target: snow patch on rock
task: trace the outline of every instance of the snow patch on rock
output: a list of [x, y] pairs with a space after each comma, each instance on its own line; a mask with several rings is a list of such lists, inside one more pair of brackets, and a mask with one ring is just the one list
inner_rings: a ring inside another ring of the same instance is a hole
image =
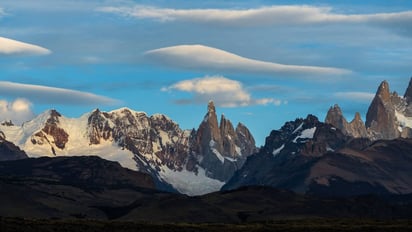
[[284, 143], [282, 146], [278, 148], [273, 150], [272, 154], [275, 156], [277, 155], [284, 149], [285, 145]]
[[314, 127], [312, 128], [303, 130], [300, 135], [296, 137], [293, 141], [293, 143], [297, 143], [298, 139], [313, 139], [315, 131], [316, 131], [316, 127]]

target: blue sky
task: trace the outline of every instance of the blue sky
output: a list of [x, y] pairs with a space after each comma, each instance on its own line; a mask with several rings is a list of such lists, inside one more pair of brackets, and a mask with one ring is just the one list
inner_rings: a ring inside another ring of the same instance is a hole
[[96, 108], [110, 110], [125, 106], [148, 114], [165, 113], [186, 129], [197, 128], [205, 113], [208, 100], [214, 100], [217, 106], [218, 113], [223, 113], [235, 123], [240, 121], [248, 126], [261, 146], [271, 129], [277, 129], [285, 122], [311, 113], [323, 120], [329, 107], [338, 102], [349, 121], [358, 110], [364, 118], [370, 101], [381, 80], [388, 80], [392, 89], [403, 95], [412, 73], [412, 1], [403, 0], [383, 1], [200, 1], [173, 1], [81, 0], [70, 1], [48, 0], [29, 1], [1, 0], [0, 5], [0, 120], [12, 118], [18, 123], [25, 121], [47, 109], [54, 108], [69, 117], [77, 117]]

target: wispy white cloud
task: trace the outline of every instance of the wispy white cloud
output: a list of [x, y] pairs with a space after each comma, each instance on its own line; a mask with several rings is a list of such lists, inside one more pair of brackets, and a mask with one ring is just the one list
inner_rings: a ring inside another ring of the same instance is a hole
[[3, 55], [16, 55], [14, 54], [21, 55], [47, 55], [51, 53], [51, 51], [45, 48], [39, 46], [10, 39], [2, 37], [0, 37], [0, 56]]
[[14, 82], [0, 81], [0, 93], [2, 96], [15, 97], [22, 97], [28, 99], [33, 102], [51, 104], [74, 105], [114, 105], [119, 104], [119, 101], [114, 99], [86, 92], [68, 89], [51, 87], [47, 86], [26, 84], [16, 83]]
[[199, 45], [181, 45], [162, 48], [148, 51], [144, 54], [150, 59], [161, 64], [179, 68], [224, 72], [253, 73], [280, 74], [329, 75], [341, 75], [350, 73], [350, 70], [336, 68], [312, 66], [288, 65], [246, 58], [220, 49]]
[[214, 101], [216, 105], [223, 107], [233, 107], [253, 105], [266, 105], [270, 104], [277, 105], [281, 105], [283, 101], [272, 98], [268, 98], [254, 99], [249, 92], [247, 92], [241, 83], [237, 81], [226, 78], [222, 76], [206, 76], [206, 77], [180, 81], [170, 86], [162, 88], [162, 91], [171, 91], [175, 90], [192, 93], [193, 95], [193, 99], [181, 99], [176, 102], [180, 104], [206, 104], [210, 99]]
[[375, 95], [374, 93], [364, 92], [337, 92], [333, 94], [336, 98], [344, 100], [348, 100], [360, 102], [364, 102], [368, 103], [371, 102]]
[[6, 100], [0, 100], [0, 122], [7, 121], [11, 120], [13, 123], [18, 125], [33, 118], [34, 114], [32, 110], [32, 103], [26, 99], [20, 98], [18, 98], [11, 102], [10, 102]]
[[103, 7], [96, 9], [101, 12], [113, 13], [129, 17], [133, 17], [141, 19], [151, 19], [161, 21], [184, 21], [208, 23], [217, 23], [221, 25], [242, 26], [279, 25], [292, 25], [330, 23], [374, 23], [378, 24], [397, 23], [412, 23], [412, 11], [407, 11], [391, 13], [359, 14], [344, 14], [334, 13], [332, 7], [323, 7], [304, 5], [289, 5], [267, 6], [258, 8], [244, 9], [185, 9], [161, 8], [143, 5], [135, 5], [137, 6], [115, 7]]

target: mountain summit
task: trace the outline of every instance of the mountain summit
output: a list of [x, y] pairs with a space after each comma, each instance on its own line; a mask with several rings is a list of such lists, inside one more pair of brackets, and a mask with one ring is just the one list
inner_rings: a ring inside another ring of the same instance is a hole
[[359, 113], [355, 113], [355, 116], [353, 120], [349, 123], [343, 115], [341, 108], [336, 104], [334, 106], [329, 109], [327, 115], [324, 122], [332, 125], [339, 129], [346, 135], [352, 136], [355, 137], [367, 137], [367, 131], [364, 123], [363, 122]]
[[389, 88], [389, 84], [384, 80], [380, 85], [366, 115], [366, 127], [369, 128], [376, 138], [381, 139], [393, 139], [399, 137], [400, 133], [397, 127], [395, 112], [395, 105], [391, 98], [397, 98], [397, 95], [391, 94]]
[[202, 167], [204, 167], [208, 172], [209, 176], [224, 182], [228, 180], [239, 167], [241, 167], [246, 160], [247, 156], [253, 154], [256, 150], [255, 145], [255, 141], [248, 129], [241, 124], [239, 124], [235, 130], [230, 120], [223, 115], [221, 116], [220, 125], [219, 127], [214, 104], [213, 102], [209, 102], [208, 107], [208, 111], [205, 116], [197, 131], [196, 138], [196, 146], [195, 153], [201, 156], [199, 160]]

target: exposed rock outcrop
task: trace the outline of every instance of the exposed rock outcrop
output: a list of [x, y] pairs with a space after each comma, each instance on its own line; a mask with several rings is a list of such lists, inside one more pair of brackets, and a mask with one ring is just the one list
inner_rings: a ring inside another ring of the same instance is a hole
[[258, 150], [255, 144], [255, 140], [252, 134], [247, 127], [243, 124], [239, 122], [236, 127], [237, 142], [236, 143], [240, 148], [242, 154], [244, 155], [248, 155], [256, 153]]
[[343, 115], [341, 108], [336, 104], [334, 106], [329, 108], [327, 115], [324, 122], [330, 124], [339, 129], [345, 134], [349, 134], [349, 124], [346, 119]]
[[384, 80], [380, 85], [372, 102], [368, 109], [366, 116], [366, 127], [370, 129], [373, 137], [377, 139], [390, 139], [399, 138], [400, 134], [397, 127], [395, 112], [395, 107], [391, 99], [391, 95], [388, 82]]
[[197, 146], [196, 153], [201, 155], [200, 159], [200, 165], [205, 168], [208, 176], [223, 181], [227, 181], [238, 168], [242, 166], [248, 155], [251, 155], [256, 149], [253, 137], [248, 129], [241, 124], [235, 130], [230, 120], [226, 119], [224, 115], [221, 116], [220, 125], [219, 127], [214, 103], [211, 100], [208, 105], [208, 111], [205, 116], [197, 131]]
[[364, 122], [363, 121], [359, 112], [356, 112], [355, 115], [354, 119], [349, 123], [349, 130], [348, 128], [349, 133], [348, 134], [353, 137], [358, 138], [366, 138], [368, 137], [368, 133]]
[[62, 116], [60, 113], [55, 110], [51, 110], [48, 114], [49, 116], [46, 121], [42, 129], [34, 134], [31, 139], [31, 141], [34, 145], [37, 144], [41, 145], [46, 144], [50, 145], [50, 149], [55, 156], [57, 149], [64, 150], [65, 146], [69, 139], [68, 133], [63, 129], [59, 127], [59, 121]]
[[361, 118], [360, 113], [355, 113], [355, 116], [353, 120], [352, 120], [349, 124], [346, 119], [343, 115], [341, 108], [336, 104], [334, 106], [330, 108], [328, 112], [326, 117], [325, 122], [326, 123], [330, 124], [342, 131], [343, 134], [351, 136], [357, 138], [364, 138], [368, 137], [367, 129], [366, 128], [364, 123]]
[[189, 145], [190, 135], [189, 131], [184, 131], [179, 128], [179, 125], [166, 116], [158, 114], [150, 116], [143, 112], [138, 112], [125, 108], [124, 108], [107, 113], [96, 110], [88, 117], [88, 135], [91, 144], [100, 144], [108, 141], [112, 141], [118, 144], [121, 148], [129, 150], [134, 154], [140, 170], [155, 169], [163, 165], [174, 171], [181, 171], [184, 169], [191, 171], [196, 171], [196, 165], [185, 165], [190, 161]]

